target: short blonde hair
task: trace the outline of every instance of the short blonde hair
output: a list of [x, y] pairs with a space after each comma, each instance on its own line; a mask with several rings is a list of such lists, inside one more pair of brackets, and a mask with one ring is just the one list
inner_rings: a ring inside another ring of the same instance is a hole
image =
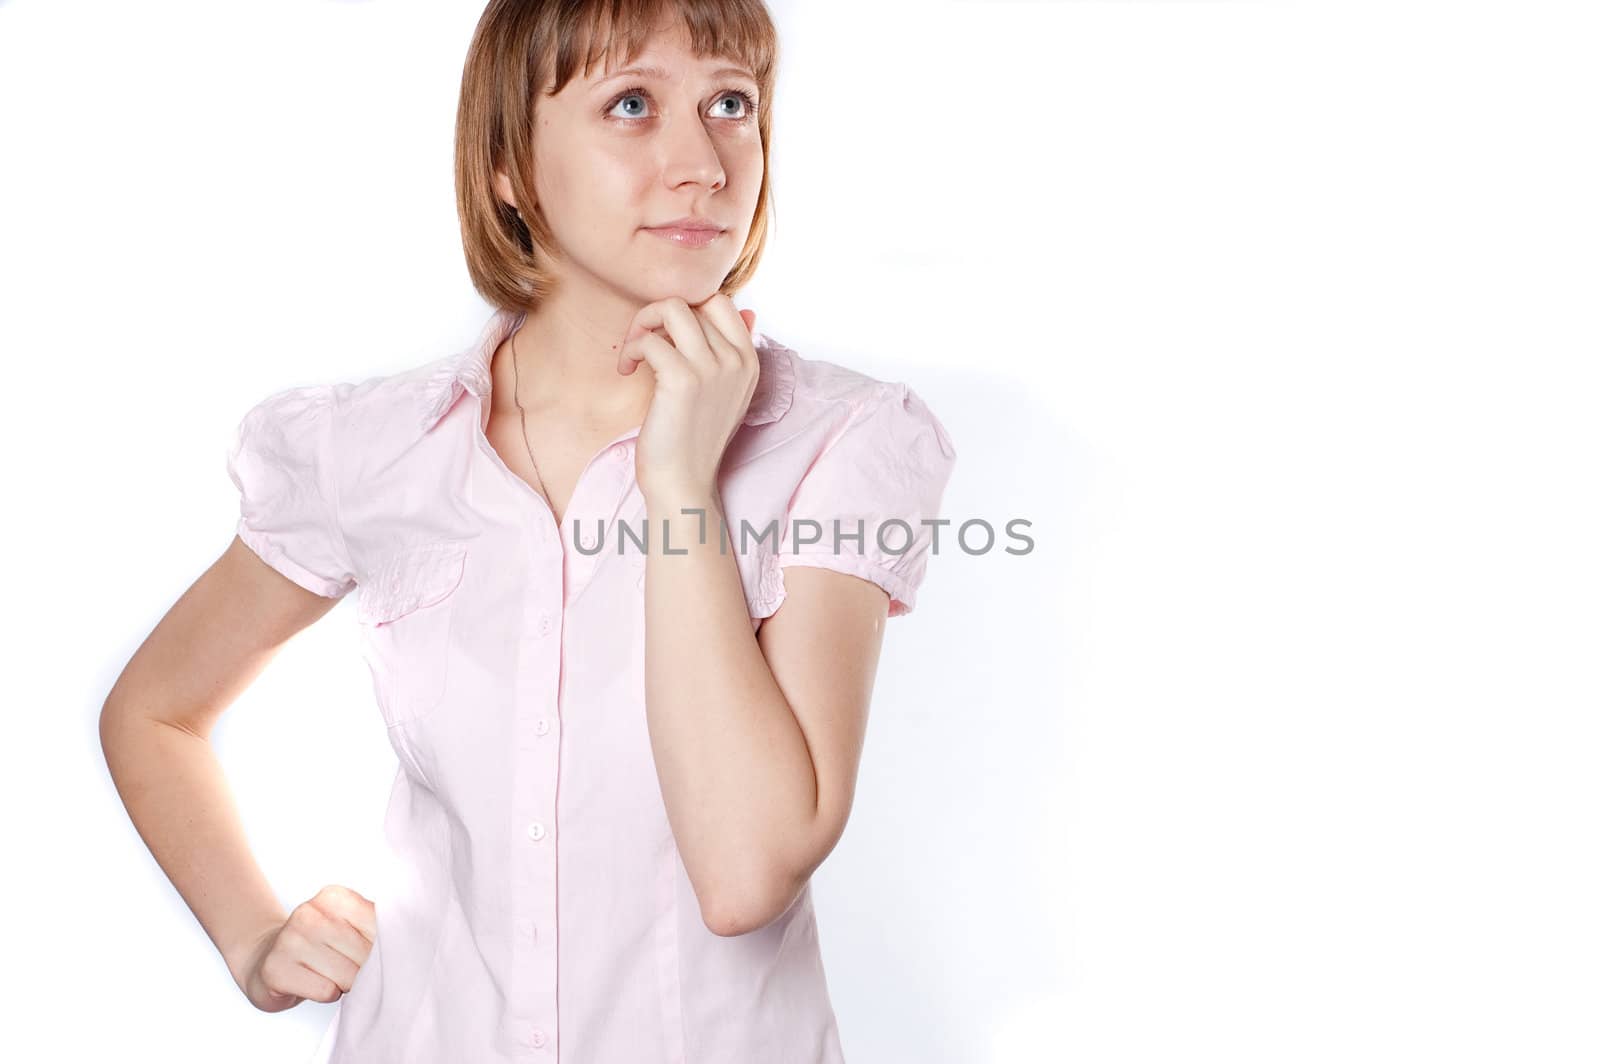
[[749, 281], [762, 255], [774, 207], [770, 180], [771, 106], [778, 54], [776, 29], [762, 0], [491, 0], [479, 21], [466, 57], [455, 132], [456, 199], [467, 265], [474, 287], [488, 302], [503, 309], [532, 310], [552, 292], [556, 280], [548, 265], [556, 245], [553, 235], [534, 210], [522, 216], [498, 197], [492, 184], [495, 170], [506, 172], [518, 203], [533, 203], [533, 153], [534, 113], [540, 88], [554, 76], [550, 94], [558, 93], [577, 73], [580, 60], [585, 75], [622, 45], [622, 66], [634, 61], [663, 19], [676, 15], [686, 27], [696, 56], [725, 55], [748, 66], [760, 88], [757, 120], [763, 156], [762, 184], [746, 245], [719, 289], [730, 295]]

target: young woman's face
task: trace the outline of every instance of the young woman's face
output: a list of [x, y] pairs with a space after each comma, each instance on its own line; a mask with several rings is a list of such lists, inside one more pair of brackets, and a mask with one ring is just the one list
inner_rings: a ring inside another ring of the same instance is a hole
[[[659, 34], [627, 69], [658, 68], [659, 74], [597, 69], [572, 79], [557, 96], [538, 98], [534, 142], [536, 203], [566, 258], [554, 267], [565, 276], [581, 270], [639, 305], [676, 295], [695, 305], [714, 294], [744, 248], [761, 188], [764, 163], [756, 115], [759, 87], [751, 73], [729, 71], [736, 61], [694, 57], [682, 26]], [[651, 231], [687, 216], [707, 219], [724, 230], [701, 247]]]

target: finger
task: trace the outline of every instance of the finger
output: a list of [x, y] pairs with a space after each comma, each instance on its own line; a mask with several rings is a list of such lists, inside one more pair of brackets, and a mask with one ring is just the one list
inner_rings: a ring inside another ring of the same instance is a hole
[[633, 338], [651, 329], [664, 328], [671, 342], [683, 355], [690, 365], [707, 370], [714, 368], [716, 359], [697, 317], [686, 301], [679, 296], [647, 304], [636, 313], [624, 341], [624, 347]]
[[646, 341], [654, 339], [671, 346], [667, 337], [660, 332], [639, 328], [630, 329], [618, 353], [618, 372], [624, 375], [632, 375], [640, 362], [647, 362], [656, 370], [660, 369], [658, 363], [649, 356], [660, 349], [653, 346], [646, 347]]
[[373, 902], [350, 888], [337, 885], [330, 885], [320, 890], [313, 900], [321, 910], [350, 924], [371, 942], [375, 940], [377, 932], [376, 917], [376, 908]]
[[361, 965], [345, 954], [327, 943], [314, 943], [308, 945], [307, 957], [303, 962], [308, 968], [332, 982], [343, 992], [349, 991], [360, 969]]
[[646, 362], [655, 374], [658, 389], [668, 381], [680, 381], [684, 376], [695, 377], [695, 371], [688, 365], [681, 352], [664, 338], [654, 333], [645, 333], [629, 342], [621, 352], [626, 368], [619, 364], [619, 372], [630, 375], [639, 362]]
[[724, 370], [735, 371], [741, 368], [745, 356], [732, 340], [723, 333], [727, 326], [718, 323], [703, 305], [694, 309], [705, 335], [717, 361], [717, 367]]
[[750, 338], [750, 327], [743, 316], [745, 312], [739, 310], [728, 296], [718, 293], [701, 306], [728, 342], [743, 354], [754, 356], [754, 348]]
[[328, 945], [350, 959], [359, 966], [367, 960], [373, 947], [374, 939], [355, 925], [342, 918], [335, 918], [326, 926], [324, 941]]
[[753, 338], [756, 316], [756, 312], [748, 309], [741, 309], [739, 312], [740, 316], [744, 318], [746, 325]]
[[274, 995], [301, 1000], [312, 1000], [327, 1002], [336, 1001], [341, 992], [336, 984], [285, 954], [270, 955], [263, 963], [260, 972], [260, 982]]
[[717, 333], [733, 351], [736, 364], [742, 366], [757, 359], [748, 326], [730, 298], [719, 293], [701, 305], [700, 310], [707, 317]]
[[262, 980], [272, 992], [324, 1002], [336, 1001], [343, 989], [318, 966], [319, 948], [295, 928], [286, 925], [261, 967]]
[[363, 898], [345, 917], [353, 925], [371, 942], [375, 941], [377, 936], [377, 916], [375, 903]]
[[339, 999], [344, 991], [337, 983], [303, 964], [296, 962], [287, 967], [279, 980], [268, 984], [275, 992], [324, 1003], [331, 1003]]
[[314, 946], [324, 946], [336, 952], [358, 966], [365, 961], [370, 952], [372, 943], [359, 929], [342, 915], [328, 911], [331, 907], [328, 900], [319, 896], [318, 904], [306, 907], [294, 918], [295, 930]]

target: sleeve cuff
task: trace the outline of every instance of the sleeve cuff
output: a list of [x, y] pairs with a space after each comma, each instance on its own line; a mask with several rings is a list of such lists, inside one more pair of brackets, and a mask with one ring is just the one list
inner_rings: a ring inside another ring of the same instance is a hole
[[[846, 554], [798, 554], [782, 553], [778, 555], [779, 571], [795, 565], [829, 569], [865, 579], [884, 589], [890, 596], [888, 617], [897, 617], [911, 612], [915, 608], [916, 588], [906, 578], [875, 563], [860, 555]], [[780, 593], [777, 601], [781, 603], [784, 594]]]
[[301, 587], [321, 596], [331, 598], [341, 598], [355, 587], [354, 581], [339, 583], [315, 574], [289, 557], [270, 539], [247, 525], [245, 519], [241, 517], [236, 527], [236, 535], [269, 566]]

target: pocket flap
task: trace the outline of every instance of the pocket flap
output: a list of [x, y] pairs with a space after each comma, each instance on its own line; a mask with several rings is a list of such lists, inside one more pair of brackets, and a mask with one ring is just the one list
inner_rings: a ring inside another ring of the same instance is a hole
[[359, 587], [357, 618], [360, 622], [375, 625], [389, 622], [421, 608], [435, 604], [447, 597], [459, 584], [463, 574], [467, 544], [459, 541], [440, 541], [404, 548], [387, 559]]

